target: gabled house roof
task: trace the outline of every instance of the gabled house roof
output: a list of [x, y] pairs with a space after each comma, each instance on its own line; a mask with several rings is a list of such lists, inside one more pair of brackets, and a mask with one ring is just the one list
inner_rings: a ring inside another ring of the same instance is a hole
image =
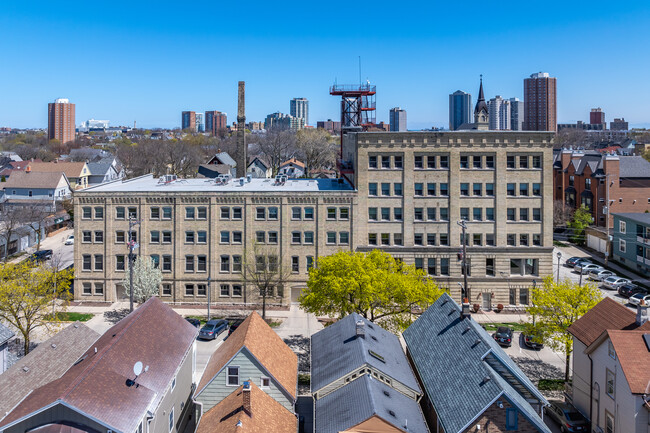
[[13, 409], [19, 402], [34, 390], [61, 377], [87, 350], [101, 335], [79, 322], [68, 326], [44, 342], [40, 344], [27, 355], [19, 360], [9, 369], [0, 375], [0, 419]]
[[422, 384], [434, 407], [440, 422], [447, 433], [463, 432], [498, 399], [507, 399], [539, 432], [550, 433], [548, 428], [527, 400], [531, 400], [546, 404], [546, 400], [528, 378], [483, 328], [471, 319], [460, 319], [460, 308], [446, 292], [416, 320], [403, 334], [410, 355]]
[[200, 394], [203, 390], [239, 352], [245, 349], [262, 365], [282, 388], [295, 400], [297, 392], [297, 372], [298, 364], [296, 355], [257, 313], [253, 311], [213, 354], [207, 364], [198, 386], [196, 395]]
[[42, 189], [57, 189], [63, 178], [69, 189], [70, 187], [67, 177], [63, 172], [38, 172], [14, 171], [4, 184], [1, 184], [5, 190], [12, 189], [23, 189], [27, 188]]
[[375, 416], [379, 418], [389, 425], [382, 432], [396, 431], [426, 433], [428, 430], [417, 402], [368, 375], [364, 375], [322, 398], [315, 401], [315, 431], [319, 433], [339, 433], [353, 428]]
[[590, 310], [568, 327], [568, 332], [581, 342], [588, 347], [607, 330], [629, 330], [637, 328], [636, 321], [636, 314], [632, 311], [609, 297], [606, 297]]
[[[1, 323], [0, 324], [0, 345], [4, 344], [5, 343], [9, 340], [15, 335], [13, 331], [5, 326]], [[2, 414], [1, 410], [0, 412], [0, 416]], [[1, 391], [3, 389], [1, 388], [0, 388]]]
[[222, 164], [229, 165], [232, 167], [236, 167], [236, 161], [226, 152], [219, 152], [208, 161], [208, 164]]
[[268, 170], [270, 167], [270, 165], [264, 160], [260, 157], [257, 156], [253, 157], [249, 157], [249, 162], [247, 167], [249, 167], [257, 161], [257, 162], [263, 166], [265, 170]]
[[290, 159], [280, 164], [280, 168], [281, 168], [287, 165], [295, 165], [304, 169], [305, 168], [305, 164], [295, 158], [290, 158]]
[[620, 177], [643, 178], [650, 178], [650, 162], [646, 160], [641, 156], [619, 156], [619, 167]]
[[110, 171], [115, 169], [111, 163], [112, 162], [91, 162], [86, 164], [90, 173], [90, 174], [95, 176], [98, 175], [104, 176]]
[[650, 382], [650, 369], [647, 368], [650, 364], [650, 326], [645, 326], [633, 331], [625, 330], [608, 330], [607, 333], [612, 344], [630, 389], [633, 394], [647, 394], [647, 389]]
[[[0, 422], [0, 430], [58, 404], [62, 404], [87, 417], [91, 417], [111, 430], [128, 433], [134, 431], [149, 409], [157, 407], [176, 374], [181, 363], [192, 349], [198, 330], [156, 297], [152, 297], [146, 302], [103, 334], [61, 377], [33, 391]], [[149, 368], [137, 378], [137, 386], [129, 384], [128, 379], [134, 379], [133, 366], [139, 361]]]
[[[64, 172], [68, 178], [76, 178], [84, 176], [83, 169], [87, 167], [85, 162], [32, 162], [28, 165], [32, 172], [39, 172], [43, 173], [48, 172]], [[90, 173], [86, 171], [85, 175], [89, 175]]]
[[[353, 313], [311, 336], [311, 389], [315, 392], [356, 369], [365, 365], [369, 365], [376, 368], [420, 394], [420, 389], [397, 336], [374, 324], [357, 313]], [[365, 337], [361, 338], [356, 336], [357, 321], [363, 322]]]
[[249, 392], [249, 403], [245, 402], [243, 386], [238, 387], [224, 399], [202, 415], [196, 433], [296, 433], [298, 429], [296, 416], [289, 411], [265, 392], [259, 389], [255, 384], [251, 383], [251, 388]]

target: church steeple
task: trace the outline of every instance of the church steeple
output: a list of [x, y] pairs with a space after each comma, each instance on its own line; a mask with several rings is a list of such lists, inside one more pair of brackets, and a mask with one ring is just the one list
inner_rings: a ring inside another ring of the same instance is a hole
[[478, 99], [475, 107], [474, 116], [475, 129], [489, 129], [487, 128], [489, 121], [489, 112], [487, 104], [485, 100], [482, 81], [482, 74], [480, 77], [480, 85]]

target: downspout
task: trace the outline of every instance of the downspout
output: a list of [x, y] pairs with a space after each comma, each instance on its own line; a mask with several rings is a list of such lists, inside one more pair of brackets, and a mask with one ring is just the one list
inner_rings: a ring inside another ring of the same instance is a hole
[[590, 391], [589, 393], [590, 397], [589, 414], [589, 421], [593, 429], [593, 360], [590, 355], [589, 353], [588, 355], [587, 355], [590, 361]]

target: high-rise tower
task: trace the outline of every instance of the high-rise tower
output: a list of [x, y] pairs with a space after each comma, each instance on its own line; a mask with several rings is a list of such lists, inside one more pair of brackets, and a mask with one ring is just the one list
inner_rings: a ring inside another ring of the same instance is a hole
[[53, 103], [48, 103], [48, 140], [56, 139], [64, 145], [75, 140], [75, 104], [70, 103], [68, 99], [60, 98]]
[[530, 78], [524, 79], [524, 130], [529, 131], [557, 131], [556, 83], [556, 78], [550, 77], [548, 73], [541, 72], [530, 75]]
[[305, 98], [293, 98], [290, 102], [290, 115], [297, 118], [302, 118], [304, 121], [304, 125], [308, 125], [309, 107], [309, 101]]
[[471, 94], [458, 90], [449, 96], [449, 129], [453, 131], [458, 129], [462, 124], [468, 124], [472, 122], [472, 99]]
[[390, 109], [389, 114], [389, 119], [390, 131], [401, 132], [407, 132], [407, 115], [406, 110], [404, 110], [399, 107], [395, 107]]

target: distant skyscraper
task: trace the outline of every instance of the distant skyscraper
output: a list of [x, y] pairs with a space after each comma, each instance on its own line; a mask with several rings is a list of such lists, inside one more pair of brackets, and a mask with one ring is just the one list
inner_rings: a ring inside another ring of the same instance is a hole
[[615, 118], [614, 121], [610, 122], [610, 129], [614, 131], [625, 131], [629, 130], [629, 126], [628, 122], [626, 122], [624, 118]]
[[182, 124], [181, 129], [183, 130], [188, 129], [195, 132], [196, 130], [196, 113], [193, 111], [183, 111], [182, 114]]
[[195, 113], [195, 131], [200, 132], [205, 132], [204, 123], [204, 117], [203, 113]]
[[390, 109], [389, 113], [389, 117], [390, 131], [404, 132], [407, 131], [407, 115], [406, 110], [404, 110], [399, 107], [395, 107]]
[[290, 115], [294, 117], [301, 118], [303, 119], [303, 124], [308, 126], [309, 122], [309, 101], [305, 98], [293, 98], [290, 102]]
[[68, 99], [60, 98], [53, 103], [48, 103], [48, 139], [50, 140], [55, 139], [64, 144], [74, 141], [75, 137], [75, 104], [70, 103]]
[[472, 101], [471, 94], [459, 90], [449, 95], [449, 129], [454, 130], [458, 129], [463, 124], [472, 122]]
[[539, 72], [531, 75], [530, 78], [524, 79], [524, 101], [525, 105], [524, 116], [524, 130], [531, 131], [557, 131], [556, 82], [556, 78], [550, 77], [548, 73]]
[[305, 128], [304, 119], [301, 117], [296, 117], [278, 112], [276, 112], [266, 116], [264, 126], [266, 130], [277, 129], [284, 129], [299, 130]]
[[510, 105], [511, 117], [511, 124], [510, 129], [514, 131], [523, 131], [524, 113], [524, 102], [519, 100], [518, 98], [509, 98]]
[[213, 136], [224, 134], [227, 127], [227, 114], [219, 111], [205, 111], [205, 131], [209, 133]]
[[606, 125], [605, 114], [600, 107], [596, 108], [591, 109], [590, 116], [590, 124], [594, 125], [596, 124], [600, 124], [604, 125], [603, 129], [606, 129]]
[[488, 103], [489, 121], [489, 130], [510, 130], [511, 126], [511, 110], [510, 101], [502, 98], [501, 96], [497, 95], [496, 97], [491, 99]]

